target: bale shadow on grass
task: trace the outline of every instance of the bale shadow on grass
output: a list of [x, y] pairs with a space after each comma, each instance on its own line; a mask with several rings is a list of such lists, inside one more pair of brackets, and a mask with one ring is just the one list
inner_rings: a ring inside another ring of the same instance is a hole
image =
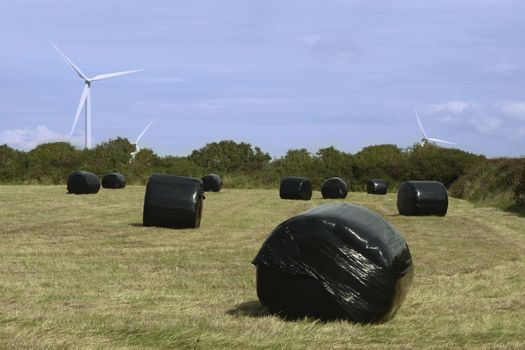
[[282, 321], [289, 322], [294, 322], [300, 320], [307, 320], [314, 323], [326, 323], [333, 322], [344, 321], [344, 319], [324, 319], [313, 317], [306, 316], [300, 317], [293, 317], [289, 318], [279, 314], [272, 313], [265, 308], [258, 300], [254, 300], [250, 301], [244, 302], [231, 309], [226, 312], [229, 315], [237, 317], [248, 317], [259, 318], [271, 316], [275, 316]]
[[244, 302], [231, 309], [226, 312], [228, 315], [235, 316], [261, 317], [265, 317], [271, 315], [265, 307], [257, 300], [250, 301]]
[[516, 204], [513, 204], [504, 209], [507, 213], [514, 214], [521, 217], [525, 217], [525, 206], [521, 206]]
[[136, 227], [144, 227], [143, 223], [130, 223], [129, 226]]

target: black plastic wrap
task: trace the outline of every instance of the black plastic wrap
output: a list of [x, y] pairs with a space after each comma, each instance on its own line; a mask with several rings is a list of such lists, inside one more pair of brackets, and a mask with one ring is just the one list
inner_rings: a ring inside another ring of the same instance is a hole
[[203, 190], [207, 192], [209, 191], [214, 192], [219, 192], [222, 188], [223, 184], [222, 180], [220, 176], [216, 174], [210, 174], [203, 176], [201, 179], [203, 183]]
[[143, 226], [156, 226], [174, 228], [196, 228], [200, 226], [204, 195], [203, 196], [202, 181], [198, 178], [186, 177], [161, 174], [152, 174], [149, 178], [147, 183], [144, 203], [143, 218]]
[[441, 182], [435, 181], [406, 181], [399, 187], [397, 198], [397, 207], [400, 215], [412, 216], [417, 215], [430, 215], [445, 216], [448, 209], [448, 196], [446, 188]]
[[312, 195], [312, 183], [310, 179], [306, 177], [286, 177], [281, 181], [279, 194], [281, 199], [309, 200], [311, 199]]
[[348, 186], [346, 182], [342, 179], [338, 177], [333, 177], [328, 179], [327, 179], [322, 183], [321, 190], [322, 195], [324, 199], [331, 198], [346, 198], [348, 191]]
[[389, 223], [379, 215], [365, 208], [347, 203], [335, 203], [317, 207], [289, 219], [277, 226], [263, 244], [253, 262], [257, 267], [257, 292], [260, 302], [272, 312], [288, 319], [293, 319], [308, 316], [325, 320], [336, 319], [345, 319], [357, 322], [381, 322], [393, 317], [405, 298], [413, 278], [413, 266], [409, 249], [402, 235]]
[[120, 173], [109, 173], [105, 175], [104, 175], [102, 179], [102, 186], [103, 188], [114, 189], [120, 189], [125, 188], [126, 184], [126, 179], [124, 175]]
[[81, 171], [75, 171], [69, 175], [67, 182], [67, 187], [68, 193], [75, 194], [95, 194], [99, 191], [100, 187], [100, 181], [97, 175], [93, 173], [89, 172]]
[[367, 183], [367, 193], [370, 194], [378, 194], [383, 195], [387, 193], [388, 184], [386, 180], [380, 179], [369, 179]]

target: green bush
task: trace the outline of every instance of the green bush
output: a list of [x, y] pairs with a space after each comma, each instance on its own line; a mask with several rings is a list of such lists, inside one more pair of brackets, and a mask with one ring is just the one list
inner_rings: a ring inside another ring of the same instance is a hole
[[467, 199], [472, 201], [484, 203], [506, 209], [523, 207], [524, 185], [525, 159], [521, 158], [499, 158], [497, 159], [486, 159], [473, 167], [463, 176], [451, 186], [450, 191], [451, 195], [455, 197]]
[[354, 155], [329, 147], [320, 149], [314, 154], [305, 149], [291, 149], [283, 156], [274, 160], [259, 148], [246, 143], [239, 143], [229, 140], [209, 143], [185, 157], [166, 156], [161, 158], [150, 149], [142, 149], [132, 160], [131, 153], [135, 148], [126, 138], [117, 138], [100, 144], [90, 150], [79, 150], [64, 141], [40, 145], [28, 152], [15, 150], [6, 145], [0, 145], [0, 183], [18, 184], [27, 183], [54, 184], [65, 184], [69, 174], [76, 170], [84, 170], [93, 172], [100, 176], [110, 172], [120, 172], [125, 175], [129, 184], [144, 184], [150, 175], [154, 172], [185, 176], [200, 177], [209, 173], [219, 174], [223, 179], [225, 188], [278, 188], [282, 178], [289, 176], [307, 176], [313, 181], [314, 189], [318, 189], [326, 178], [337, 176], [347, 181], [351, 191], [365, 191], [368, 179], [383, 178], [389, 182], [390, 193], [402, 182], [409, 180], [434, 180], [443, 182], [453, 196], [507, 208], [525, 208], [525, 159], [518, 158], [487, 159], [483, 156], [450, 148], [443, 148], [428, 144], [416, 144], [404, 150], [390, 144], [367, 146]]

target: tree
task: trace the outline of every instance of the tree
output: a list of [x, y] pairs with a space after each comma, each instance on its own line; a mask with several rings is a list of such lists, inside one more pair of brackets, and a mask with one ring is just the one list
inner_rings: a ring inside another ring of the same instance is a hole
[[209, 172], [232, 172], [247, 171], [249, 172], [263, 169], [272, 158], [267, 153], [263, 153], [260, 148], [256, 147], [253, 150], [251, 145], [243, 142], [239, 143], [229, 140], [225, 141], [213, 142], [198, 150], [193, 151], [188, 158], [196, 164]]
[[28, 160], [27, 153], [13, 149], [8, 146], [4, 144], [0, 146], [0, 182], [5, 183], [18, 183], [23, 181], [28, 178], [27, 170], [29, 165]]
[[342, 178], [346, 181], [351, 182], [353, 177], [352, 174], [352, 168], [353, 158], [351, 154], [340, 151], [331, 146], [330, 147], [319, 149], [317, 153], [318, 163], [320, 167], [317, 176], [320, 178], [324, 179], [337, 176]]
[[410, 166], [405, 152], [394, 145], [390, 144], [383, 144], [370, 146], [364, 148], [354, 156], [353, 174], [356, 180], [362, 187], [366, 184], [369, 179], [378, 178], [384, 179], [391, 183], [398, 183], [407, 180]]
[[55, 184], [64, 183], [71, 172], [79, 168], [82, 163], [81, 154], [70, 144], [66, 142], [55, 142], [53, 143], [47, 143], [39, 145], [28, 153], [28, 165], [29, 163], [28, 176], [30, 179], [34, 179], [41, 183], [51, 183]]
[[408, 158], [410, 165], [409, 178], [412, 180], [433, 180], [442, 182], [447, 188], [460, 177], [464, 175], [468, 170], [486, 159], [484, 156], [474, 154], [456, 149], [441, 147], [427, 143], [422, 146], [418, 144], [409, 149]]
[[85, 161], [85, 166], [93, 172], [101, 174], [118, 171], [122, 172], [127, 169], [131, 158], [131, 153], [135, 148], [129, 141], [127, 138], [122, 138], [118, 137], [117, 139], [107, 141], [98, 145], [93, 150], [84, 150], [83, 153]]

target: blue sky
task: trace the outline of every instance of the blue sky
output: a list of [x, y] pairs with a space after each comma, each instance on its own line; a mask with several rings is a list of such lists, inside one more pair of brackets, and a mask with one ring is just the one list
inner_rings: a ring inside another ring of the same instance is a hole
[[[156, 120], [139, 144], [163, 155], [186, 155], [210, 142], [228, 139], [252, 143], [275, 157], [293, 148], [306, 148], [311, 151], [331, 145], [352, 154], [369, 145], [391, 143], [405, 148], [422, 139], [413, 110], [417, 108], [428, 136], [456, 142], [459, 149], [491, 156], [525, 156], [525, 46], [523, 42], [525, 2], [504, 0], [428, 1], [347, 1], [275, 0], [253, 1], [231, 0], [163, 1], [21, 1], [7, 0], [0, 3], [0, 80], [0, 142], [26, 151], [39, 143], [68, 138], [83, 84], [47, 41], [48, 36], [89, 76], [110, 72], [144, 68], [143, 72], [93, 83], [92, 97], [93, 141], [97, 143], [121, 136], [134, 140], [151, 119]], [[81, 118], [73, 138], [74, 144], [83, 145], [83, 122]]]

